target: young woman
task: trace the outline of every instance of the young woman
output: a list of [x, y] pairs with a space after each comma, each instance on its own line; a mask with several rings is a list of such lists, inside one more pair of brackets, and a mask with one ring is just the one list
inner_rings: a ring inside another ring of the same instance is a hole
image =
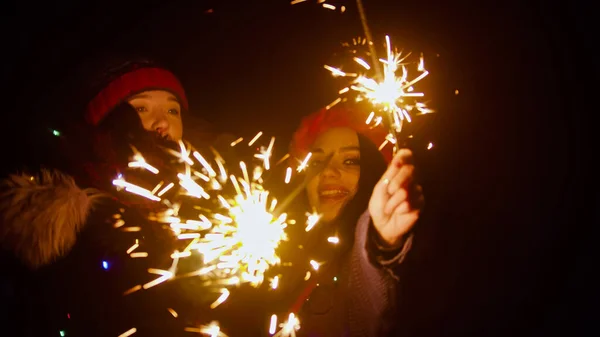
[[[310, 235], [303, 249], [312, 256], [319, 256], [325, 262], [301, 288], [301, 292], [290, 311], [299, 313], [302, 327], [299, 332], [302, 336], [384, 336], [391, 331], [398, 283], [397, 268], [410, 248], [412, 240], [411, 231], [417, 221], [424, 200], [420, 186], [415, 181], [411, 150], [401, 149], [392, 159], [390, 146], [379, 152], [378, 147], [385, 139], [385, 132], [367, 128], [357, 113], [344, 106], [339, 106], [329, 110], [322, 110], [306, 118], [294, 136], [291, 150], [296, 158], [303, 158], [308, 152], [312, 152], [311, 165], [307, 172], [306, 197], [309, 206], [322, 216]], [[326, 240], [331, 237], [337, 237], [340, 243], [335, 245]]]
[[[63, 115], [61, 126], [52, 131], [46, 127], [33, 128], [36, 137], [37, 161], [42, 163], [42, 169], [31, 164], [29, 172], [15, 174], [4, 180], [0, 194], [0, 255], [6, 275], [0, 281], [0, 307], [3, 321], [9, 322], [16, 336], [118, 336], [137, 324], [138, 335], [161, 333], [157, 326], [167, 329], [171, 324], [158, 324], [173, 317], [164, 309], [164, 303], [154, 311], [150, 301], [143, 305], [123, 297], [123, 291], [134, 285], [135, 278], [147, 273], [137, 267], [126, 267], [126, 254], [114, 247], [133, 244], [134, 240], [115, 230], [109, 220], [130, 201], [114, 196], [111, 182], [126, 166], [131, 155], [130, 144], [151, 153], [160, 145], [167, 145], [181, 139], [183, 130], [182, 115], [189, 109], [186, 95], [178, 79], [168, 70], [147, 59], [115, 59], [82, 68], [70, 86], [60, 88], [54, 95], [64, 94], [64, 105], [49, 105], [57, 110], [79, 112]], [[133, 212], [125, 211], [131, 221], [144, 222]], [[145, 233], [146, 240], [151, 241], [155, 233]]]

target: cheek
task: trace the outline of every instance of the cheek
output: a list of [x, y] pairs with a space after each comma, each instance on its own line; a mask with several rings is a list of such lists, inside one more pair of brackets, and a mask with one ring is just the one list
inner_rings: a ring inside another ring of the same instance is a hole
[[345, 175], [344, 180], [344, 184], [348, 189], [351, 193], [351, 197], [354, 197], [356, 194], [358, 189], [358, 185], [360, 177], [360, 171], [358, 170], [355, 172], [349, 172]]
[[318, 204], [318, 177], [315, 177], [309, 181], [306, 187], [306, 190], [310, 206], [315, 208]]
[[175, 140], [179, 140], [182, 138], [183, 134], [183, 124], [181, 119], [180, 116], [173, 116], [170, 120], [170, 129], [171, 135]]
[[138, 113], [138, 115], [145, 130], [150, 131], [154, 130], [153, 129], [153, 119], [151, 115], [151, 112], [147, 112], [143, 113]]

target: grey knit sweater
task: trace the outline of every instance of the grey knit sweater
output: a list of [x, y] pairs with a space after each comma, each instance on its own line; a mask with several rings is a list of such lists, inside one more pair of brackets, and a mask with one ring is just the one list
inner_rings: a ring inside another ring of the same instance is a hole
[[301, 323], [300, 336], [320, 336], [379, 337], [388, 335], [393, 327], [396, 306], [395, 302], [399, 280], [397, 269], [410, 249], [412, 241], [412, 234], [406, 238], [400, 249], [387, 250], [378, 243], [377, 236], [371, 222], [370, 215], [367, 210], [358, 220], [355, 231], [355, 239], [352, 249], [342, 256], [337, 265], [327, 268], [319, 277], [319, 281], [300, 311]]

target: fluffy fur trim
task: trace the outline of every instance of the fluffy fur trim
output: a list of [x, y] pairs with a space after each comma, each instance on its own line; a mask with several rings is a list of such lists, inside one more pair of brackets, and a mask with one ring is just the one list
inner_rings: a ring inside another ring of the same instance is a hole
[[0, 183], [0, 245], [11, 252], [32, 270], [51, 263], [69, 252], [75, 244], [77, 235], [84, 225], [92, 205], [99, 195], [94, 189], [79, 189], [72, 177], [57, 171], [42, 170], [37, 177], [25, 174], [15, 174]]

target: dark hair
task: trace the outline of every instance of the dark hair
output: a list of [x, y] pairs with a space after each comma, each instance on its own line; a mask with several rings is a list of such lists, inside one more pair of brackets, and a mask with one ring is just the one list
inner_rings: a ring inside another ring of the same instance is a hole
[[358, 134], [360, 153], [360, 175], [357, 192], [352, 200], [347, 203], [335, 220], [336, 225], [338, 226], [340, 233], [346, 243], [343, 249], [349, 249], [354, 240], [354, 231], [359, 217], [367, 210], [370, 198], [375, 186], [387, 168], [386, 162], [383, 156], [375, 144], [366, 137], [360, 133]]

